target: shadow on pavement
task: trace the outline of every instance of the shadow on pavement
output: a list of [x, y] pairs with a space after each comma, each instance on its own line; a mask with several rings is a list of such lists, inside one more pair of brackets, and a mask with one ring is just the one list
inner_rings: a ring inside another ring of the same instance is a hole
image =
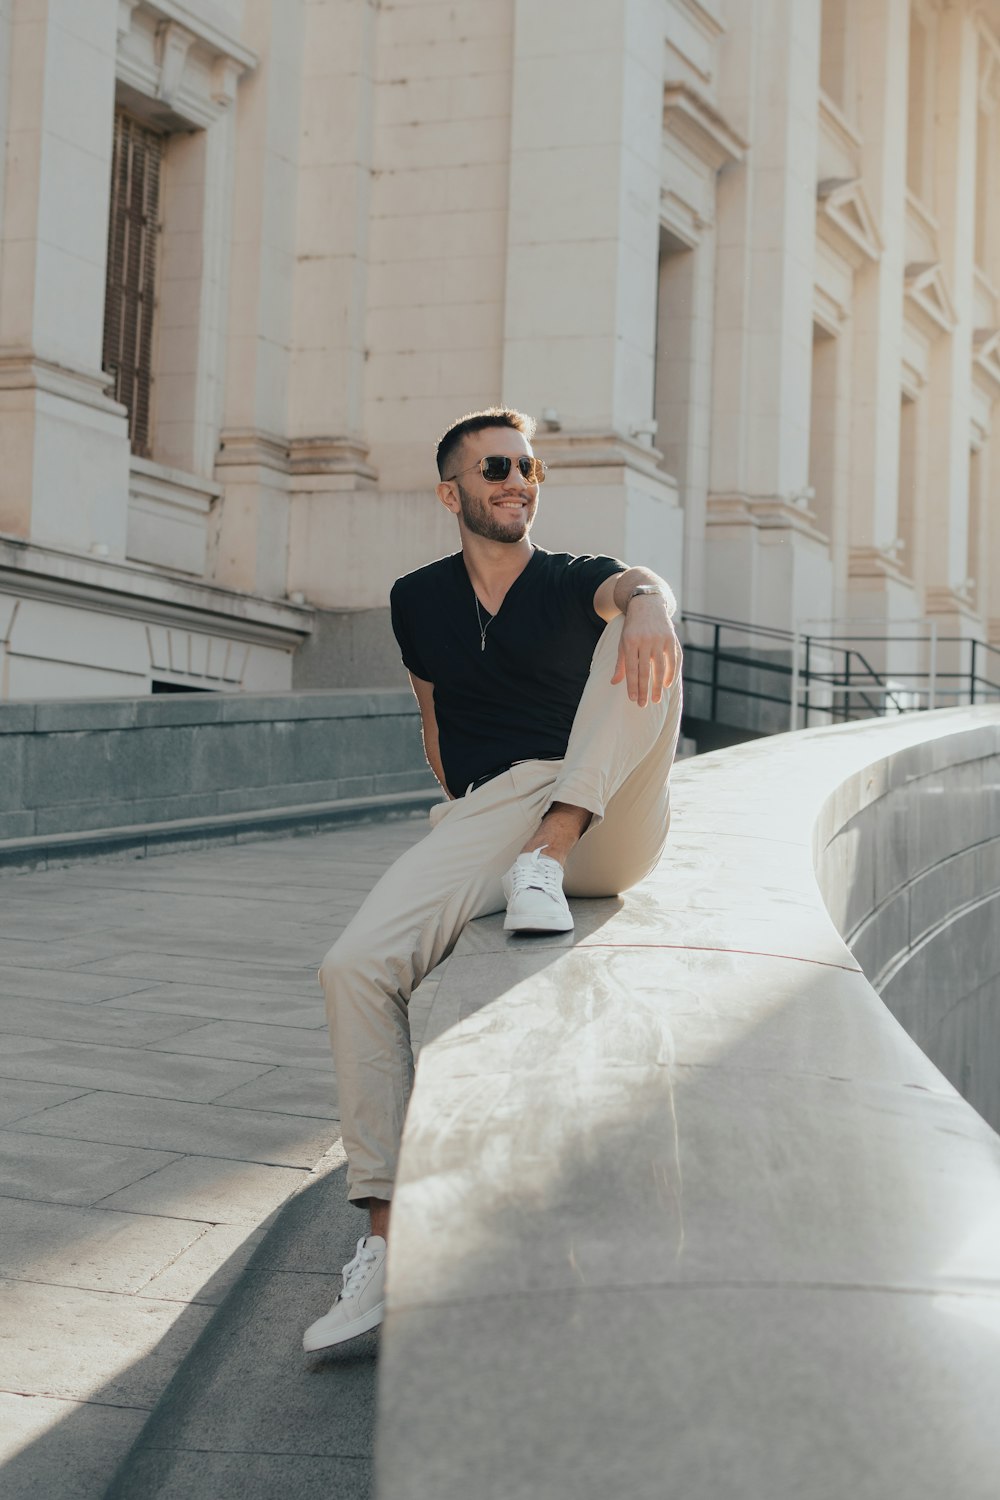
[[[358, 1237], [366, 1231], [367, 1217], [347, 1202], [346, 1168], [338, 1151], [337, 1163], [281, 1208], [247, 1266], [195, 1340], [144, 1423], [135, 1406], [122, 1411], [122, 1462], [104, 1496], [109, 1500], [227, 1500], [231, 1497], [279, 1497], [313, 1488], [341, 1500], [367, 1500], [370, 1494], [378, 1333], [371, 1334], [310, 1363], [300, 1347], [303, 1328], [328, 1307], [340, 1286], [339, 1268], [352, 1257]], [[155, 1364], [177, 1365], [178, 1349], [192, 1338], [191, 1321], [205, 1319], [203, 1304], [185, 1310], [155, 1350], [91, 1397], [91, 1402], [21, 1451], [4, 1468], [0, 1483], [5, 1496], [92, 1500], [101, 1493], [96, 1474], [108, 1474], [107, 1408], [123, 1404], [119, 1386], [140, 1387], [144, 1376], [155, 1386]], [[89, 1421], [100, 1427], [102, 1455], [90, 1482], [79, 1455], [93, 1446], [81, 1430]]]

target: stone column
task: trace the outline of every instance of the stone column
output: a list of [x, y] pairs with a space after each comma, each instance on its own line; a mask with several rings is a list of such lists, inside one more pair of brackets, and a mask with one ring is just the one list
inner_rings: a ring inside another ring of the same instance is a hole
[[[370, 0], [318, 0], [306, 5], [303, 47], [301, 137], [299, 152], [289, 408], [291, 511], [287, 585], [321, 606], [343, 603], [344, 527], [349, 523], [354, 533], [359, 585], [382, 542], [366, 528], [368, 494], [352, 501], [351, 491], [370, 491], [375, 479], [364, 430], [365, 365], [372, 182], [377, 6]], [[380, 604], [385, 599], [380, 580], [374, 592]]]
[[706, 559], [706, 602], [713, 613], [760, 624], [788, 626], [795, 618], [830, 613], [831, 575], [827, 548], [810, 512], [808, 483], [817, 146], [817, 92], [820, 28], [820, 0], [740, 0], [727, 6], [719, 96], [726, 118], [750, 144], [746, 165], [722, 174], [718, 184], [717, 281], [713, 398], [713, 448]]
[[[296, 206], [301, 125], [299, 107], [304, 52], [304, 14], [320, 8], [290, 0], [278, 8], [266, 0], [250, 0], [245, 9], [243, 40], [260, 58], [260, 65], [240, 85], [235, 122], [230, 262], [224, 410], [215, 468], [225, 487], [216, 546], [214, 577], [229, 586], [274, 596], [286, 593], [289, 514], [290, 375], [296, 242]], [[221, 121], [207, 133], [210, 138], [225, 122]]]
[[550, 0], [543, 8], [528, 0], [515, 0], [503, 380], [503, 398], [543, 417], [535, 447], [551, 466], [535, 535], [543, 545], [570, 550], [613, 552], [656, 569], [679, 585], [682, 562], [682, 519], [673, 482], [661, 469], [652, 443], [663, 99], [664, 12], [653, 0], [608, 0], [600, 5], [579, 6], [578, 0]]
[[[862, 142], [862, 181], [884, 247], [879, 262], [862, 267], [855, 279], [853, 313], [852, 441], [848, 573], [842, 613], [855, 619], [911, 619], [919, 610], [913, 582], [905, 575], [896, 544], [900, 531], [898, 516], [903, 288], [905, 257], [909, 0], [876, 0], [856, 9], [858, 32], [858, 118]], [[913, 558], [906, 565], [912, 575]]]
[[675, 479], [684, 514], [684, 602], [689, 611], [702, 612], [705, 608], [705, 537], [711, 449], [712, 339], [716, 287], [714, 227], [706, 226], [697, 245], [675, 253], [661, 252], [658, 319], [655, 414], [658, 426], [654, 441], [663, 455], [664, 468]]
[[928, 398], [929, 419], [933, 435], [928, 454], [928, 487], [932, 500], [927, 517], [927, 571], [925, 605], [946, 635], [978, 634], [974, 612], [965, 590], [968, 562], [968, 546], [976, 208], [975, 200], [979, 56], [979, 39], [975, 21], [967, 6], [943, 7], [938, 17], [935, 113], [936, 131], [934, 209], [939, 225], [939, 245], [944, 275], [950, 291], [955, 321], [951, 334], [938, 340], [932, 351]]
[[38, 542], [116, 557], [125, 556], [129, 449], [124, 409], [103, 394], [108, 379], [101, 372], [113, 121], [118, 0], [49, 0], [47, 5], [14, 0], [10, 13], [6, 170], [4, 184], [0, 270], [0, 529]]

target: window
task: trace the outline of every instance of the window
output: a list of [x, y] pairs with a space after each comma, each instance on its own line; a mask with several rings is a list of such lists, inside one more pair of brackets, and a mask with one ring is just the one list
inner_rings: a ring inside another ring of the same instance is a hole
[[103, 367], [112, 380], [111, 394], [127, 408], [132, 452], [143, 457], [151, 457], [151, 401], [156, 252], [159, 229], [159, 197], [163, 136], [121, 111], [115, 115], [104, 330]]

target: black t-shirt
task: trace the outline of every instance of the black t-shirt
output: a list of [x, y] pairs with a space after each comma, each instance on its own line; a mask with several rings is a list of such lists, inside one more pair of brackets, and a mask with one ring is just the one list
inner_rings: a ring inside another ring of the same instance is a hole
[[483, 649], [476, 597], [460, 551], [397, 579], [390, 594], [392, 624], [405, 667], [417, 677], [432, 683], [441, 757], [448, 786], [453, 795], [462, 796], [469, 784], [500, 766], [522, 759], [562, 757], [588, 674], [592, 655], [605, 623], [592, 607], [598, 585], [627, 566], [612, 557], [555, 554], [536, 547], [526, 567], [508, 591], [493, 621], [480, 604], [480, 617], [487, 630]]

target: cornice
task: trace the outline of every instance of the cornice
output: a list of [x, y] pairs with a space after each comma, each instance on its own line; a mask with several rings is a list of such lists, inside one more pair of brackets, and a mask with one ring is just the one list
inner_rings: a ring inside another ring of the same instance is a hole
[[675, 80], [665, 82], [663, 98], [663, 128], [665, 133], [676, 138], [715, 172], [725, 165], [742, 161], [749, 144], [731, 127], [716, 107], [687, 82]]
[[995, 401], [1000, 394], [1000, 329], [975, 329], [973, 337], [973, 373], [978, 382]]
[[[153, 105], [148, 111], [155, 124], [168, 128], [178, 123], [207, 129], [233, 104], [239, 77], [257, 66], [257, 55], [178, 0], [119, 0], [119, 14], [116, 76], [122, 84]], [[201, 61], [197, 67], [190, 64], [196, 53]], [[142, 16], [144, 25], [134, 24]]]
[[533, 441], [533, 447], [538, 456], [544, 459], [550, 470], [567, 469], [628, 468], [662, 484], [672, 485], [673, 481], [660, 466], [659, 451], [634, 438], [613, 430], [579, 430], [537, 433]]
[[944, 275], [941, 262], [911, 263], [904, 268], [904, 295], [908, 310], [917, 314], [916, 319], [917, 325], [932, 335], [938, 332], [951, 332], [956, 324], [957, 318]]
[[0, 587], [2, 591], [64, 604], [76, 603], [99, 612], [139, 619], [152, 623], [184, 624], [238, 639], [288, 648], [313, 631], [315, 612], [311, 607], [239, 592], [213, 583], [173, 576], [143, 564], [94, 557], [42, 545], [11, 536], [0, 536]]
[[750, 527], [762, 531], [793, 531], [809, 539], [826, 545], [828, 538], [816, 525], [816, 517], [809, 505], [810, 495], [777, 495], [755, 496], [740, 492], [709, 494], [706, 509], [706, 526], [711, 527]]
[[883, 245], [860, 178], [827, 178], [817, 184], [817, 233], [856, 269], [866, 261], [876, 262], [882, 257]]

